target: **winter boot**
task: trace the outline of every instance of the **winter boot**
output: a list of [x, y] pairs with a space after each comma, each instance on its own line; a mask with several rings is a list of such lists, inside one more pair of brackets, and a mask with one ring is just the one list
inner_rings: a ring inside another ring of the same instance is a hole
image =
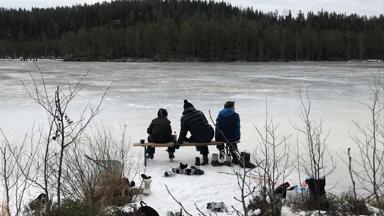
[[143, 189], [143, 193], [144, 195], [148, 195], [151, 194], [151, 190], [150, 186], [151, 182], [151, 176], [147, 176], [144, 174], [142, 174], [141, 177], [143, 178], [142, 181], [140, 188], [141, 189]]
[[154, 158], [154, 154], [152, 153], [147, 153], [146, 156], [147, 159], [149, 159], [153, 160]]
[[249, 169], [255, 168], [255, 165], [254, 164], [250, 162], [250, 153], [245, 152], [241, 152], [240, 157], [240, 167], [245, 168], [251, 168]]
[[235, 152], [231, 152], [232, 160], [232, 164], [234, 164], [238, 165], [240, 163], [239, 158], [239, 157], [238, 153], [234, 151]]
[[224, 150], [220, 150], [219, 154], [219, 158], [218, 159], [220, 163], [224, 162], [225, 160], [225, 151]]
[[187, 168], [188, 164], [186, 164], [180, 163], [179, 167], [175, 168], [172, 168], [172, 170], [174, 173], [181, 174], [185, 174], [185, 168]]
[[195, 166], [200, 166], [200, 157], [195, 157]]
[[218, 161], [218, 154], [214, 153], [212, 155], [211, 165], [214, 166], [222, 166], [223, 164]]
[[173, 152], [168, 152], [169, 157], [170, 161], [174, 161], [173, 160], [175, 157]]
[[191, 174], [194, 175], [203, 175], [204, 173], [204, 171], [194, 166], [191, 166]]
[[203, 155], [203, 163], [202, 161], [201, 165], [204, 166], [209, 164], [208, 155], [206, 154], [207, 155]]
[[224, 160], [223, 165], [225, 165], [231, 167], [232, 165], [232, 160], [231, 155], [226, 155], [225, 162]]
[[165, 177], [169, 177], [175, 175], [176, 173], [172, 170], [174, 169], [170, 169], [166, 171], [165, 171], [164, 175]]

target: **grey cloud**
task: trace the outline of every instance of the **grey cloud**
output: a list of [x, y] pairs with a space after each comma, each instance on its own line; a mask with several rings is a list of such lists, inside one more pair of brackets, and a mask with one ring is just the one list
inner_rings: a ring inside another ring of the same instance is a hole
[[[296, 15], [300, 9], [304, 12], [312, 11], [316, 12], [322, 9], [329, 11], [335, 11], [339, 13], [346, 13], [348, 14], [353, 13], [364, 14], [370, 16], [384, 14], [384, 0], [333, 0], [224, 0], [236, 6], [241, 6], [242, 8], [251, 7], [255, 9], [266, 11], [273, 11], [277, 10], [280, 12], [291, 10], [294, 15]], [[20, 7], [29, 9], [32, 7], [52, 7], [66, 5], [70, 5], [87, 3], [91, 4], [99, 1], [97, 0], [0, 0], [0, 7], [14, 8], [18, 8]], [[215, 0], [220, 1], [222, 0]]]

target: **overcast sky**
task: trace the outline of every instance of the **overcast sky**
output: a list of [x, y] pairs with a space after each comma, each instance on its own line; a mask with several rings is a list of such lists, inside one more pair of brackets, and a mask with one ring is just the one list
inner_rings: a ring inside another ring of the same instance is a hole
[[[356, 13], [370, 16], [384, 14], [384, 0], [224, 0], [234, 5], [244, 7], [252, 7], [255, 9], [266, 11], [273, 11], [277, 10], [281, 13], [291, 10], [295, 16], [300, 9], [305, 12], [310, 11], [318, 11], [322, 9], [329, 11], [335, 11], [341, 13]], [[29, 9], [32, 7], [52, 7], [66, 5], [70, 5], [87, 3], [91, 4], [99, 1], [97, 0], [0, 0], [0, 7], [13, 8], [18, 8], [20, 7]]]

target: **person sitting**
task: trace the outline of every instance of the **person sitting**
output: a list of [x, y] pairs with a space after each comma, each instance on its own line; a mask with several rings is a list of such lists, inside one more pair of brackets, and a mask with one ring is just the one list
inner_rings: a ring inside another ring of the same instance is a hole
[[[213, 138], [214, 134], [214, 131], [212, 127], [208, 122], [206, 118], [202, 112], [198, 110], [196, 110], [192, 104], [186, 100], [184, 100], [184, 104], [183, 108], [184, 108], [183, 114], [181, 118], [181, 127], [177, 144], [180, 145], [185, 141], [191, 142], [204, 143], [210, 142]], [[203, 161], [201, 165], [208, 165], [208, 157], [209, 151], [207, 146], [199, 146], [196, 148], [203, 156]], [[189, 130], [191, 135], [190, 138], [185, 138]]]
[[[147, 130], [148, 135], [149, 134], [148, 138], [148, 142], [161, 143], [167, 143], [173, 141], [172, 131], [171, 127], [171, 123], [169, 119], [167, 118], [168, 114], [167, 110], [162, 108], [161, 107], [158, 111], [157, 115], [158, 117], [152, 120]], [[148, 146], [146, 152], [146, 157], [152, 159], [154, 158], [155, 148], [153, 147]], [[174, 157], [175, 148], [173, 147], [168, 147], [168, 151], [169, 157], [172, 160]]]
[[[240, 121], [239, 114], [235, 112], [235, 101], [227, 101], [224, 105], [224, 107], [219, 113], [216, 120], [215, 137], [215, 141], [225, 142], [232, 157], [232, 163], [239, 164], [239, 158], [237, 146], [236, 142], [240, 141]], [[220, 152], [219, 158], [222, 159], [224, 158], [224, 145], [217, 145], [217, 147]]]

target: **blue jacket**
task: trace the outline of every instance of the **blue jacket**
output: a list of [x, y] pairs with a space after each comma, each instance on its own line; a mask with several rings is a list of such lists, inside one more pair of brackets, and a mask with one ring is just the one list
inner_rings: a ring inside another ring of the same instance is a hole
[[223, 133], [230, 143], [231, 142], [240, 140], [240, 121], [239, 114], [236, 113], [233, 109], [229, 108], [224, 108], [224, 109], [220, 111], [218, 117], [217, 115], [216, 124], [215, 137], [216, 141], [226, 141], [222, 134]]

